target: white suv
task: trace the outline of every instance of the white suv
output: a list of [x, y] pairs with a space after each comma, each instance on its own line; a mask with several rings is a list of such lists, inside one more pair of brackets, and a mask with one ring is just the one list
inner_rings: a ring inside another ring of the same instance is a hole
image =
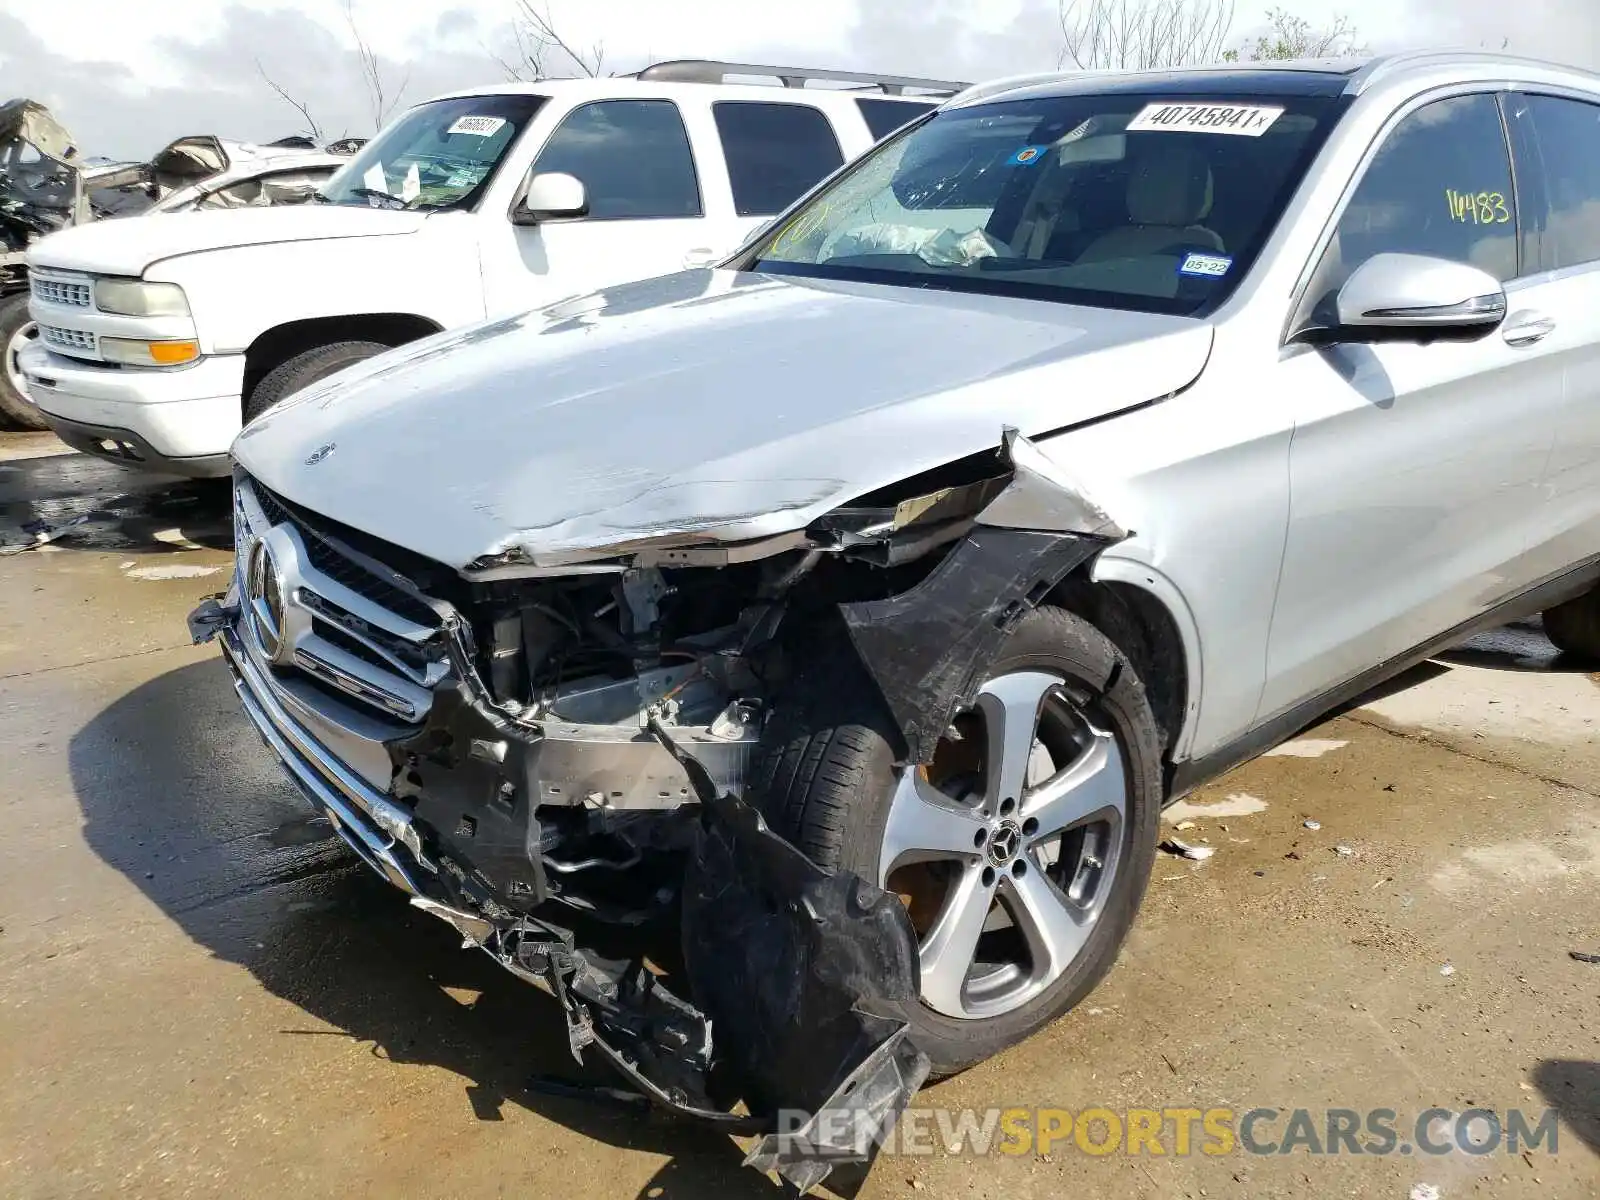
[[[955, 1071], [1026, 1035], [1082, 999], [1111, 965], [1145, 892], [1162, 805], [1474, 629], [1540, 609], [1563, 646], [1600, 653], [1600, 141], [1600, 77], [1500, 56], [1423, 57], [1058, 79], [960, 96], [828, 181], [720, 267], [617, 288], [403, 349], [289, 400], [237, 441], [238, 569], [231, 594], [195, 615], [221, 637], [247, 711], [292, 775], [368, 860], [507, 964], [556, 990], [576, 1031], [697, 1112], [729, 1092], [686, 1088], [725, 1067], [757, 1116], [822, 1105], [891, 1113], [928, 1071]], [[704, 1036], [652, 1035], [648, 1007], [594, 928], [637, 929], [681, 907], [684, 990]], [[810, 1174], [780, 1147], [754, 1161]]]
[[[65, 231], [37, 243], [28, 254], [39, 340], [17, 356], [30, 396], [63, 440], [125, 464], [193, 476], [226, 475], [228, 447], [243, 424], [284, 396], [355, 362], [425, 335], [612, 284], [714, 261], [828, 174], [962, 85], [930, 80], [699, 61], [660, 63], [630, 77], [496, 85], [443, 97], [408, 110], [362, 148], [320, 194], [324, 203], [286, 209], [186, 214], [160, 221], [98, 224]], [[784, 87], [724, 82], [761, 76], [780, 78]]]

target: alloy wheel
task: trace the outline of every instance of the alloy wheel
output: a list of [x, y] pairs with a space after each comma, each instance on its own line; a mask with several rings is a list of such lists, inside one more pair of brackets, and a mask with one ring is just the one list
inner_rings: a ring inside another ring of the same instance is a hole
[[930, 763], [903, 772], [892, 800], [879, 860], [879, 881], [907, 904], [918, 933], [922, 1000], [929, 1008], [950, 1018], [982, 1019], [1006, 1015], [1031, 1002], [1060, 978], [1085, 946], [1115, 882], [1127, 816], [1128, 781], [1116, 735], [1099, 727], [1067, 693], [1063, 677], [1035, 669], [997, 675], [982, 686], [972, 710], [959, 716]]

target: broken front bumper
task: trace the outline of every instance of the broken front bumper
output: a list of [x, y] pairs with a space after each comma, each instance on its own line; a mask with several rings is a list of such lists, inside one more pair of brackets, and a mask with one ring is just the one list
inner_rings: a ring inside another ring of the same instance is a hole
[[[840, 1161], [866, 1162], [928, 1073], [928, 1060], [907, 1038], [907, 1015], [918, 1002], [915, 935], [899, 899], [848, 873], [827, 874], [771, 830], [739, 796], [754, 731], [664, 725], [665, 704], [647, 704], [649, 730], [543, 723], [490, 700], [473, 667], [469, 633], [456, 613], [267, 492], [242, 479], [235, 495], [239, 567], [229, 596], [203, 604], [190, 618], [197, 641], [219, 636], [245, 711], [302, 791], [367, 863], [506, 967], [555, 996], [565, 1014], [574, 1055], [592, 1047], [658, 1105], [726, 1129], [765, 1135], [749, 1160], [807, 1190]], [[1064, 484], [1032, 445], [1008, 432], [1003, 449], [1011, 474], [935, 568], [899, 596], [838, 606], [842, 629], [900, 728], [907, 762], [923, 762], [957, 710], [965, 706], [1012, 625], [1068, 574], [1123, 531]], [[665, 893], [681, 907], [684, 1000], [640, 957], [615, 959], [581, 941], [546, 864], [538, 811], [625, 800], [634, 811], [651, 803], [662, 809], [696, 806], [681, 877]], [[896, 546], [857, 535], [834, 546], [895, 563]]]
[[642, 958], [614, 959], [584, 946], [574, 931], [539, 911], [510, 912], [440, 857], [436, 832], [393, 796], [380, 791], [326, 747], [311, 728], [318, 716], [272, 678], [232, 591], [204, 602], [189, 617], [196, 641], [219, 640], [245, 714], [305, 796], [364, 862], [511, 972], [558, 1000], [576, 1059], [591, 1049], [631, 1081], [639, 1096], [678, 1115], [735, 1134], [760, 1135], [746, 1162], [807, 1192], [840, 1164], [866, 1164], [925, 1079], [929, 1061], [907, 1038], [906, 1011], [917, 1002], [915, 937], [899, 900], [848, 873], [827, 875], [771, 830], [658, 722], [648, 736], [681, 772], [701, 813], [681, 884], [684, 972], [692, 1002], [673, 993]]

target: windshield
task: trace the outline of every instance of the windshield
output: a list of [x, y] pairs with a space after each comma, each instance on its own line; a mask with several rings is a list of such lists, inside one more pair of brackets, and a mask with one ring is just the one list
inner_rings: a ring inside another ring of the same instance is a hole
[[409, 111], [363, 147], [322, 189], [321, 198], [330, 203], [385, 208], [435, 209], [468, 207], [475, 203], [508, 150], [545, 100], [532, 95], [493, 95], [444, 100], [423, 104]]
[[752, 251], [752, 270], [1026, 296], [1155, 312], [1193, 314], [1218, 304], [1242, 278], [1340, 111], [1335, 100], [1287, 96], [1211, 98], [1201, 102], [1132, 93], [1019, 100], [944, 111], [887, 142], [782, 223]]

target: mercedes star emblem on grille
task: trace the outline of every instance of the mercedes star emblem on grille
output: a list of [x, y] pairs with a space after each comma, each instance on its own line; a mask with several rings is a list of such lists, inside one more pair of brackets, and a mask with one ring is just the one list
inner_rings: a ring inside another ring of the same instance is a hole
[[279, 570], [265, 539], [260, 539], [251, 547], [245, 583], [251, 627], [263, 655], [274, 664], [282, 663], [287, 649], [283, 634], [284, 608], [283, 582]]

